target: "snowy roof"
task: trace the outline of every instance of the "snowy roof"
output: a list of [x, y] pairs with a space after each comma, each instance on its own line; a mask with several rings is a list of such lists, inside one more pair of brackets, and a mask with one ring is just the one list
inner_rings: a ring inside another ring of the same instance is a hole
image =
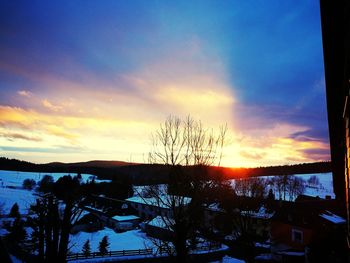
[[209, 205], [208, 205], [207, 209], [213, 211], [218, 212], [222, 212], [225, 211], [221, 208], [220, 207], [218, 203], [213, 203]]
[[293, 256], [300, 257], [305, 255], [305, 252], [297, 251], [282, 251], [280, 252], [276, 252], [280, 255], [284, 255]]
[[79, 213], [76, 219], [76, 221], [78, 221], [84, 217], [85, 215], [89, 214], [89, 212], [85, 210], [81, 209], [79, 209], [80, 213], [80, 215]]
[[326, 210], [325, 213], [321, 214], [320, 213], [320, 217], [324, 218], [326, 220], [331, 222], [335, 224], [342, 224], [346, 222], [347, 221], [343, 218], [337, 215], [330, 212], [331, 211]]
[[175, 206], [186, 205], [187, 205], [191, 202], [191, 198], [187, 197], [178, 196], [170, 195], [160, 195], [160, 196], [156, 198], [154, 197], [148, 198], [137, 196], [136, 196], [126, 199], [126, 201], [137, 203], [145, 204], [147, 205], [158, 206], [164, 208], [170, 208], [172, 205], [172, 203], [175, 203]]
[[269, 214], [264, 206], [263, 206], [261, 207], [260, 207], [258, 212], [252, 211], [242, 211], [241, 214], [250, 216], [251, 217], [265, 219], [270, 219], [274, 214], [274, 212], [270, 213]]
[[101, 209], [96, 208], [91, 206], [87, 206], [87, 205], [84, 207], [94, 211], [101, 212], [103, 213], [103, 210]]
[[136, 220], [140, 218], [138, 217], [133, 215], [129, 215], [123, 216], [115, 215], [117, 216], [113, 216], [112, 218], [117, 221], [125, 221]]
[[168, 229], [169, 229], [169, 225], [174, 225], [174, 220], [169, 218], [163, 217], [163, 218], [160, 216], [158, 216], [156, 217], [147, 223], [149, 225], [161, 228]]

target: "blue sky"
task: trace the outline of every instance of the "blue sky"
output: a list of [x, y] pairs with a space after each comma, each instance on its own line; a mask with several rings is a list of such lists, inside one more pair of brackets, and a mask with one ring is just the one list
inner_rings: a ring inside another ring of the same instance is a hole
[[227, 122], [230, 129], [230, 142], [225, 153], [225, 166], [248, 166], [308, 162], [329, 159], [328, 130], [327, 125], [319, 6], [317, 1], [0, 1], [0, 145], [3, 155], [37, 162], [100, 159], [112, 159], [142, 161], [149, 148], [149, 136], [169, 114], [184, 116], [190, 114], [211, 128]]

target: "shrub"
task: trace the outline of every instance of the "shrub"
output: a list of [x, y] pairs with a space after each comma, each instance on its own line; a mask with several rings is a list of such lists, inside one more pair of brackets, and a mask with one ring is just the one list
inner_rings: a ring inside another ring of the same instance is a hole
[[35, 187], [36, 183], [35, 180], [31, 179], [26, 179], [24, 180], [22, 185], [24, 189], [31, 190]]

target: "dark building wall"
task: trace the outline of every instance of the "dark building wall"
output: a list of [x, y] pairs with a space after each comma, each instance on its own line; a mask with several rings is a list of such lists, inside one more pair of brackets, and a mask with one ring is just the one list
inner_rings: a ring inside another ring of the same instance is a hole
[[345, 76], [344, 72], [345, 66], [345, 55], [348, 48], [344, 45], [348, 29], [346, 25], [345, 7], [345, 1], [336, 1], [320, 0], [321, 12], [322, 34], [323, 39], [324, 61], [326, 86], [327, 104], [330, 140], [331, 148], [332, 164], [334, 188], [337, 198], [341, 199], [345, 199], [344, 160], [344, 155], [345, 147], [344, 143], [345, 131], [343, 121], [343, 113], [345, 97], [347, 92], [344, 85]]
[[349, 141], [349, 107], [345, 107], [347, 100], [349, 103], [350, 67], [350, 1], [342, 0], [336, 1], [320, 0], [324, 59], [328, 117], [332, 164], [334, 190], [337, 198], [344, 201], [344, 207], [348, 213], [348, 225], [350, 221], [349, 196], [349, 162], [350, 158]]
[[[281, 243], [287, 245], [291, 248], [297, 250], [303, 251], [305, 250], [305, 246], [309, 245], [312, 239], [313, 232], [312, 229], [311, 229], [300, 227], [295, 226], [281, 222], [276, 221], [272, 221], [271, 224], [271, 241], [276, 244]], [[300, 231], [302, 234], [302, 240], [301, 242], [297, 242], [293, 241], [292, 232], [294, 229]]]

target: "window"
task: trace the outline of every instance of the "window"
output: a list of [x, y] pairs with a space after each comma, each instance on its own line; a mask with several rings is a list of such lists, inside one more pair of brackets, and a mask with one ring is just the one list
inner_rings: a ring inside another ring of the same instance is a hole
[[303, 243], [303, 232], [299, 230], [295, 229], [292, 229], [292, 241], [300, 243]]

